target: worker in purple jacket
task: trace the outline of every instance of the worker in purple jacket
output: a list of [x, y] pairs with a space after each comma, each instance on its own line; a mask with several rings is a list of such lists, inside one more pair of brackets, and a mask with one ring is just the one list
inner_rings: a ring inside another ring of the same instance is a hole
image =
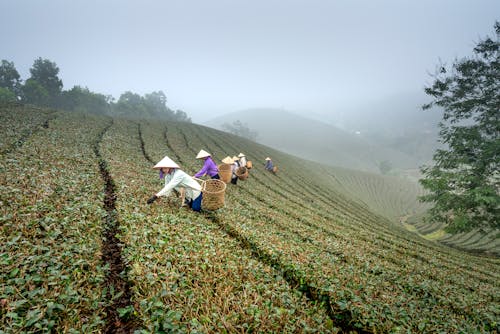
[[200, 151], [196, 157], [196, 159], [202, 159], [204, 160], [204, 164], [202, 168], [194, 175], [195, 178], [199, 178], [205, 175], [209, 176], [213, 179], [219, 179], [218, 168], [214, 161], [209, 153], [203, 150], [200, 150]]

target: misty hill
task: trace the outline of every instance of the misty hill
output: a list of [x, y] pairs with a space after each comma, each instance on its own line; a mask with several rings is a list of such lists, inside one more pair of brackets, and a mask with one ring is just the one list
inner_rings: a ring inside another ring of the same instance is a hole
[[435, 131], [437, 127], [437, 123], [441, 120], [442, 114], [439, 110], [435, 109], [427, 110], [422, 110], [421, 106], [431, 100], [423, 91], [422, 92], [402, 93], [372, 101], [361, 101], [324, 116], [325, 120], [347, 131], [359, 131], [363, 133], [385, 132], [388, 135], [401, 136], [408, 132], [423, 131]]
[[223, 124], [239, 120], [258, 133], [257, 141], [261, 143], [297, 156], [329, 165], [380, 173], [379, 164], [384, 161], [388, 161], [395, 169], [413, 169], [419, 166], [419, 160], [403, 152], [381, 146], [375, 141], [369, 141], [358, 135], [343, 130], [327, 123], [297, 115], [286, 111], [273, 109], [251, 109], [223, 115], [205, 123], [211, 127], [223, 130]]
[[[65, 112], [12, 104], [0, 107], [0, 181], [1, 191], [0, 265], [1, 297], [0, 327], [6, 332], [144, 332], [209, 333], [228, 332], [317, 333], [462, 332], [472, 333], [493, 332], [498, 328], [499, 258], [479, 257], [421, 238], [388, 218], [421, 210], [415, 206], [408, 183], [311, 162], [218, 130], [184, 122], [131, 119], [92, 114]], [[227, 155], [243, 152], [254, 162], [249, 178], [224, 188], [225, 206], [219, 210], [196, 213], [180, 206], [180, 199], [172, 195], [147, 206], [146, 200], [165, 185], [152, 166], [167, 154], [191, 175], [203, 165], [194, 157], [201, 148], [210, 151], [217, 162]], [[500, 251], [497, 241], [475, 232], [460, 241], [470, 249]], [[275, 175], [264, 170], [261, 159], [269, 153], [281, 170]]]
[[435, 150], [438, 146], [438, 124], [441, 120], [443, 114], [436, 107], [425, 111], [420, 107], [431, 99], [422, 91], [421, 92], [405, 93], [396, 94], [386, 98], [369, 102], [354, 104], [332, 113], [323, 116], [324, 121], [333, 124], [350, 133], [358, 133], [364, 139], [384, 147], [388, 147], [407, 154], [417, 159], [420, 165], [430, 161]]

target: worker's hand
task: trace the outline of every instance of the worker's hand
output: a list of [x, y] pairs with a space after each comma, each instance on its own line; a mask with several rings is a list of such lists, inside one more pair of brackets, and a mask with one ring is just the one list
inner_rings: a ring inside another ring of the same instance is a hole
[[152, 196], [152, 197], [147, 200], [147, 204], [152, 204], [158, 197], [155, 195]]

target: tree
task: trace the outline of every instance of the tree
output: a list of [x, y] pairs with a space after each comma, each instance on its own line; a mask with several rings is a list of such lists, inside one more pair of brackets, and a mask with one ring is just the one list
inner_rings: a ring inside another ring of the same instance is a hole
[[35, 80], [29, 78], [22, 87], [22, 97], [23, 95], [22, 102], [46, 107], [49, 106], [50, 97], [49, 94], [45, 88], [39, 83]]
[[235, 135], [249, 139], [253, 141], [257, 139], [258, 134], [256, 131], [252, 131], [247, 125], [248, 124], [244, 124], [239, 120], [235, 120], [232, 124], [224, 123], [222, 126], [222, 128]]
[[154, 92], [147, 94], [143, 97], [135, 93], [128, 91], [121, 95], [117, 103], [113, 105], [113, 111], [117, 114], [123, 116], [137, 118], [149, 118], [187, 122], [191, 121], [185, 112], [178, 110], [176, 113], [166, 106], [166, 96], [162, 91]]
[[7, 102], [13, 102], [17, 101], [15, 94], [8, 89], [1, 87], [0, 88], [0, 103]]
[[105, 96], [105, 95], [92, 92], [87, 88], [83, 88], [79, 86], [75, 86], [70, 90], [62, 92], [60, 100], [60, 107], [66, 110], [73, 111], [80, 111], [93, 113], [100, 114], [108, 114], [110, 108], [109, 97]]
[[166, 119], [173, 119], [174, 115], [173, 111], [169, 109], [166, 105], [167, 100], [166, 96], [162, 90], [157, 92], [153, 92], [149, 94], [145, 94], [144, 99], [144, 103], [148, 116], [152, 117], [156, 117]]
[[382, 161], [378, 164], [378, 166], [380, 171], [383, 175], [387, 175], [392, 169], [392, 164], [390, 161], [386, 160]]
[[439, 124], [440, 130], [440, 140], [447, 148], [437, 150], [433, 157], [434, 165], [420, 168], [425, 177], [419, 181], [429, 193], [421, 197], [421, 201], [430, 202], [434, 205], [430, 210], [430, 220], [445, 223], [447, 231], [451, 233], [465, 232], [477, 228], [500, 228], [500, 222], [500, 84], [500, 22], [495, 22], [496, 40], [488, 38], [479, 42], [473, 51], [473, 57], [456, 60], [451, 69], [447, 69], [445, 65], [440, 66], [432, 86], [425, 88], [425, 92], [434, 99], [422, 107], [426, 110], [436, 105], [444, 110], [443, 119]]
[[179, 109], [175, 111], [175, 119], [176, 121], [185, 122], [191, 123], [191, 119], [192, 118], [188, 117], [187, 113]]
[[48, 93], [50, 105], [55, 107], [57, 105], [57, 101], [61, 93], [63, 85], [62, 80], [58, 78], [59, 69], [55, 63], [47, 59], [43, 59], [39, 57], [39, 58], [35, 60], [33, 65], [31, 69], [30, 68], [31, 77], [30, 79], [35, 81], [39, 83], [46, 91]]
[[21, 83], [20, 76], [13, 63], [6, 60], [2, 60], [0, 67], [0, 87], [9, 90], [16, 98], [20, 97], [21, 93]]
[[143, 117], [147, 114], [147, 109], [144, 103], [144, 99], [139, 95], [132, 92], [128, 91], [122, 94], [121, 94], [117, 102], [114, 106], [114, 112], [120, 115], [134, 117], [138, 118]]

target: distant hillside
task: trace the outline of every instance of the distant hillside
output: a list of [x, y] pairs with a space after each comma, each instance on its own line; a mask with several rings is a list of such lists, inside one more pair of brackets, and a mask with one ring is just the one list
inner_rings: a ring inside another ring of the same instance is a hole
[[223, 124], [239, 120], [258, 133], [257, 141], [282, 151], [299, 156], [306, 159], [323, 163], [329, 165], [380, 173], [379, 164], [384, 161], [388, 161], [394, 169], [409, 169], [418, 167], [418, 160], [411, 156], [393, 149], [383, 147], [372, 141], [368, 141], [355, 134], [349, 133], [329, 124], [297, 115], [283, 110], [267, 109], [252, 109], [231, 113], [214, 119], [204, 124], [217, 129], [224, 130]]
[[376, 143], [381, 146], [388, 147], [407, 154], [417, 159], [419, 164], [426, 163], [432, 159], [433, 153], [438, 146], [438, 124], [442, 117], [442, 112], [435, 108], [425, 111], [420, 107], [431, 99], [422, 91], [408, 93], [400, 93], [383, 99], [355, 104], [341, 109], [333, 113], [323, 115], [324, 121], [333, 124], [350, 133], [357, 133], [366, 140]]

